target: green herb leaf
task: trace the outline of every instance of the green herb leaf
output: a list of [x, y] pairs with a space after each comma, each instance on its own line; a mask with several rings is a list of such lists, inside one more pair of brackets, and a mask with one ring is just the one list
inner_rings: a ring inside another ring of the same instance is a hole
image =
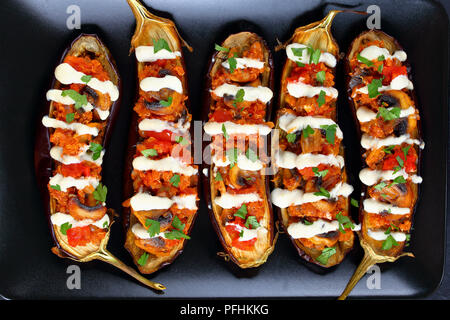
[[185, 227], [185, 223], [184, 225], [179, 218], [177, 217], [179, 216], [175, 216], [172, 222], [172, 226], [176, 229], [180, 230], [178, 231], [183, 231]]
[[357, 60], [360, 62], [365, 64], [369, 67], [373, 66], [374, 63], [368, 59], [364, 57], [359, 54], [357, 56]]
[[310, 65], [311, 63], [315, 64], [318, 64], [320, 59], [321, 53], [320, 49], [315, 49], [310, 56]]
[[381, 117], [385, 120], [383, 121], [388, 121], [392, 120], [397, 119], [400, 117], [400, 113], [401, 109], [398, 107], [394, 107], [390, 109], [387, 109], [383, 107], [380, 107], [377, 114], [377, 118]]
[[309, 135], [314, 134], [314, 129], [312, 129], [309, 125], [304, 129], [302, 131], [303, 136], [305, 139], [309, 137]]
[[215, 181], [223, 181], [223, 179], [220, 173], [221, 172], [217, 172], [215, 177]]
[[383, 241], [382, 246], [382, 250], [388, 250], [392, 248], [392, 246], [398, 246], [398, 242], [389, 234], [387, 238]]
[[253, 149], [249, 148], [248, 148], [246, 152], [246, 157], [253, 162], [257, 161], [258, 159], [258, 157], [256, 153], [255, 153]]
[[186, 139], [182, 136], [177, 136], [175, 139], [176, 142], [184, 146], [189, 144], [188, 140]]
[[174, 187], [178, 187], [180, 182], [180, 175], [176, 174], [175, 174], [171, 177], [170, 182]]
[[375, 188], [375, 189], [380, 191], [381, 190], [386, 187], [387, 184], [385, 182], [381, 182], [373, 187]]
[[160, 100], [159, 103], [161, 105], [164, 107], [167, 107], [171, 105], [173, 100], [173, 97], [171, 96], [169, 96], [167, 101], [163, 100]]
[[244, 233], [244, 230], [242, 229], [239, 234], [239, 237], [242, 238]]
[[90, 151], [92, 151], [92, 158], [94, 161], [98, 159], [100, 157], [102, 149], [102, 145], [95, 143], [91, 142], [89, 148]]
[[234, 214], [234, 216], [239, 217], [245, 220], [247, 213], [247, 208], [245, 204], [243, 204]]
[[378, 56], [377, 60], [380, 61], [384, 61], [385, 60], [385, 56], [383, 55], [379, 55], [381, 56]]
[[72, 227], [72, 225], [68, 222], [63, 223], [60, 227], [60, 231], [63, 235], [67, 235], [67, 230], [71, 229]]
[[225, 124], [222, 124], [222, 131], [226, 140], [230, 139], [229, 138], [229, 136], [226, 130]]
[[371, 83], [368, 84], [368, 92], [369, 98], [373, 98], [377, 97], [380, 93], [377, 89], [382, 87], [382, 79], [373, 79]]
[[302, 63], [303, 62], [296, 61], [297, 66], [299, 67], [303, 67], [306, 65]]
[[235, 99], [233, 103], [234, 106], [237, 107], [237, 103], [241, 103], [243, 100], [245, 93], [246, 92], [242, 89], [239, 89], [236, 94], [235, 97]]
[[84, 75], [81, 77], [81, 81], [87, 84], [91, 79], [93, 77], [90, 75]]
[[330, 198], [330, 194], [325, 188], [321, 187], [320, 186], [319, 192], [315, 192], [314, 195], [319, 196], [323, 196], [327, 198]]
[[401, 148], [405, 157], [405, 159], [406, 159], [411, 146], [409, 145], [403, 148]]
[[379, 73], [382, 73], [383, 69], [383, 64], [380, 64], [377, 70], [378, 70]]
[[311, 225], [314, 223], [309, 221], [305, 219], [301, 222], [303, 222], [303, 224], [307, 225]]
[[338, 125], [335, 124], [331, 125], [321, 125], [320, 128], [325, 130], [326, 132], [326, 139], [330, 144], [334, 145], [335, 141], [336, 130], [337, 126]]
[[138, 264], [141, 266], [144, 266], [146, 263], [148, 259], [149, 255], [147, 252], [144, 252], [138, 260]]
[[325, 103], [325, 99], [326, 93], [324, 90], [321, 90], [317, 99], [318, 106], [320, 107]]
[[230, 168], [235, 167], [233, 166], [237, 163], [238, 153], [238, 149], [236, 148], [231, 148], [226, 151], [227, 158], [229, 159], [230, 163]]
[[230, 49], [225, 47], [223, 47], [217, 44], [215, 44], [215, 49], [216, 51], [229, 52]]
[[171, 230], [173, 231], [166, 232], [164, 235], [167, 239], [176, 240], [183, 238], [186, 239], [190, 239], [190, 236], [189, 236], [178, 230]]
[[303, 47], [299, 48], [291, 48], [291, 50], [294, 55], [294, 56], [301, 57], [302, 57], [303, 52], [306, 48], [307, 47]]
[[160, 233], [160, 222], [156, 220], [150, 219], [146, 219], [145, 224], [146, 227], [148, 227], [147, 231], [150, 237], [154, 237], [156, 235]]
[[158, 153], [156, 149], [150, 148], [152, 149], [146, 149], [141, 151], [142, 155], [146, 156], [144, 157], [157, 156], [158, 154]]
[[236, 68], [237, 64], [237, 59], [236, 61], [237, 54], [235, 53], [233, 57], [228, 58], [229, 68], [230, 73], [233, 73]]
[[161, 38], [156, 41], [153, 38], [154, 52], [155, 53], [156, 53], [161, 50], [165, 49], [170, 52], [172, 52], [172, 51], [169, 46], [166, 40]]
[[109, 222], [107, 221], [105, 221], [102, 226], [104, 229], [108, 228], [109, 226]]
[[319, 171], [317, 167], [313, 167], [312, 170], [315, 176], [319, 177], [323, 177], [322, 178], [326, 176], [329, 170], [327, 170]]
[[101, 184], [103, 183], [99, 183], [97, 187], [93, 193], [94, 199], [100, 202], [104, 202], [106, 201], [107, 191], [107, 187], [103, 185]]
[[58, 191], [61, 191], [61, 188], [59, 184], [55, 185], [50, 185], [51, 188]]
[[357, 207], [355, 208], [359, 208], [359, 204], [357, 200], [352, 198], [351, 197], [351, 201], [350, 201], [352, 206]]
[[85, 96], [72, 89], [67, 89], [69, 90], [63, 90], [61, 94], [61, 96], [65, 97], [67, 96], [71, 98], [74, 102], [75, 103], [74, 107], [78, 110], [80, 108], [84, 106], [88, 103], [86, 94]]
[[331, 248], [324, 248], [320, 256], [317, 257], [316, 260], [317, 261], [323, 265], [326, 265], [328, 262], [329, 258], [335, 254], [336, 254], [336, 248], [335, 247], [331, 247]]
[[394, 148], [395, 146], [393, 145], [391, 146], [384, 147], [383, 151], [387, 154], [391, 154], [393, 152], [391, 152]]
[[344, 216], [340, 211], [336, 216], [337, 221], [338, 219], [339, 225], [339, 230], [341, 233], [345, 233], [345, 230], [343, 229], [352, 229], [355, 227], [354, 225], [348, 216]]
[[[261, 226], [260, 225], [257, 220], [255, 216], [253, 216], [249, 215], [246, 220], [245, 225], [246, 228], [254, 229], [255, 229]], [[250, 227], [251, 225], [251, 228]]]
[[296, 140], [297, 135], [294, 133], [290, 133], [286, 135], [286, 138], [289, 143], [294, 143]]
[[388, 186], [388, 188], [396, 184], [401, 184], [406, 183], [406, 181], [404, 177], [403, 176], [399, 176], [395, 178]]
[[66, 114], [66, 122], [69, 123], [73, 122], [74, 120], [75, 114], [73, 113], [70, 113]]
[[326, 76], [325, 71], [320, 71], [316, 73], [316, 77], [317, 81], [323, 84], [325, 80]]

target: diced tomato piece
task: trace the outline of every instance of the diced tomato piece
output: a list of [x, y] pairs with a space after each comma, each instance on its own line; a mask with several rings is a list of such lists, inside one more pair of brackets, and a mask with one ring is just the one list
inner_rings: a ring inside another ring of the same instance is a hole
[[398, 157], [400, 157], [403, 161], [406, 172], [412, 172], [416, 171], [417, 155], [415, 149], [411, 146], [408, 151], [407, 156], [405, 162], [405, 157], [404, 153], [401, 148], [397, 147], [394, 150], [395, 152], [384, 159], [382, 169], [385, 170], [392, 170], [399, 165], [397, 158]]
[[384, 66], [382, 72], [382, 73], [384, 77], [383, 83], [386, 85], [390, 83], [392, 80], [393, 79], [400, 75], [407, 75], [407, 71], [406, 66], [398, 66], [392, 65], [394, 66]]
[[67, 236], [69, 244], [69, 245], [73, 247], [78, 246], [83, 246], [90, 242], [91, 238], [91, 231], [90, 226], [86, 226], [82, 227], [78, 227], [72, 228], [67, 230]]
[[61, 166], [61, 174], [64, 176], [68, 176], [76, 178], [82, 177], [86, 177], [90, 176], [91, 169], [87, 166], [82, 163], [77, 163], [75, 164], [71, 164], [67, 165], [63, 164]]
[[160, 132], [150, 131], [145, 131], [144, 135], [146, 136], [144, 137], [153, 137], [158, 140], [165, 141], [171, 141], [172, 139], [172, 132], [168, 130], [164, 130]]
[[223, 122], [230, 121], [233, 119], [233, 115], [232, 115], [231, 111], [227, 110], [223, 108], [217, 108], [219, 109], [215, 110], [211, 117], [210, 116], [211, 121], [219, 122]]

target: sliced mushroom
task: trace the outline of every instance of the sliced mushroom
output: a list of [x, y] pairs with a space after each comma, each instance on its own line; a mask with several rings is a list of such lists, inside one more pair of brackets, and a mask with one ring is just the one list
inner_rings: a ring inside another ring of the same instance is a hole
[[241, 170], [236, 164], [235, 166], [229, 170], [228, 177], [229, 175], [230, 184], [236, 189], [240, 189], [251, 186], [255, 182], [255, 178], [252, 176], [251, 171], [243, 170]]
[[170, 211], [164, 210], [150, 210], [146, 211], [133, 211], [133, 213], [138, 219], [143, 226], [146, 226], [146, 223], [147, 219], [155, 220], [159, 222], [160, 224], [160, 232], [164, 231], [170, 227], [173, 219], [173, 215]]
[[68, 209], [69, 213], [74, 219], [79, 220], [90, 219], [95, 221], [100, 219], [106, 214], [107, 208], [101, 204], [93, 206], [89, 206], [81, 203], [77, 196], [72, 196], [68, 202]]
[[390, 91], [385, 91], [377, 97], [377, 102], [380, 107], [398, 107], [402, 109], [407, 109], [411, 106], [415, 106], [412, 100], [408, 95], [408, 94], [402, 91], [398, 90], [388, 90]]

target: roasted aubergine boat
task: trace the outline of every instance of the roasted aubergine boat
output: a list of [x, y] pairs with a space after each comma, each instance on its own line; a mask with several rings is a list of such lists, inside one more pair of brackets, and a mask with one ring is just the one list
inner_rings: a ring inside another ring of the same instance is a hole
[[102, 162], [106, 147], [109, 140], [113, 123], [119, 109], [120, 80], [115, 64], [108, 50], [96, 35], [82, 34], [71, 43], [55, 70], [52, 84], [46, 95], [48, 102], [43, 108], [41, 122], [38, 128], [35, 150], [35, 168], [55, 246], [51, 251], [59, 256], [81, 262], [99, 259], [112, 264], [130, 274], [140, 281], [156, 289], [165, 289], [162, 285], [151, 282], [141, 276], [134, 270], [126, 266], [106, 250], [111, 225], [113, 221], [113, 211], [106, 207], [107, 187], [101, 183]]
[[361, 224], [360, 241], [365, 251], [363, 261], [351, 280], [346, 290], [341, 298], [345, 298], [350, 291], [369, 266], [381, 262], [392, 262], [404, 255], [413, 255], [402, 251], [408, 242], [412, 219], [418, 198], [419, 185], [422, 181], [419, 172], [421, 151], [424, 147], [420, 130], [420, 118], [406, 53], [394, 38], [379, 30], [372, 30], [361, 33], [351, 44], [346, 59], [346, 69], [348, 74], [347, 89], [351, 107], [360, 135], [364, 168], [358, 173], [363, 187], [363, 196], [360, 205], [360, 218]]
[[205, 195], [208, 204], [211, 221], [225, 251], [224, 256], [241, 268], [257, 267], [265, 262], [274, 248], [276, 240], [271, 203], [270, 204], [268, 178], [266, 171], [269, 162], [266, 148], [267, 138], [274, 124], [269, 122], [272, 96], [273, 70], [271, 54], [262, 37], [250, 32], [240, 32], [229, 36], [220, 44], [215, 46], [216, 51], [211, 60], [206, 79], [206, 87], [204, 99], [204, 132], [213, 140], [204, 144], [204, 156], [210, 158], [203, 167], [203, 183]]
[[334, 87], [335, 68], [339, 55], [339, 49], [330, 31], [331, 23], [338, 11], [331, 11], [323, 20], [296, 29], [290, 40], [276, 49], [286, 49], [287, 59], [282, 73], [280, 103], [277, 113], [276, 127], [278, 134], [272, 140], [272, 163], [275, 170], [274, 189], [271, 194], [272, 202], [277, 208], [280, 220], [301, 257], [307, 261], [325, 267], [329, 267], [339, 264], [353, 247], [355, 226], [349, 214], [349, 196], [354, 188], [348, 184], [344, 162], [343, 135], [337, 123], [336, 103], [338, 92]]
[[191, 152], [191, 140], [190, 123], [192, 117], [188, 109], [187, 80], [181, 46], [181, 41], [173, 22], [153, 15], [138, 2], [128, 1], [137, 21], [136, 30], [131, 42], [131, 52], [135, 52], [137, 62], [138, 92], [133, 114], [129, 142], [129, 150], [125, 173], [125, 206], [124, 222], [126, 230], [126, 247], [141, 272], [147, 274], [152, 273], [169, 264], [181, 253], [192, 228], [198, 210], [198, 168], [193, 163]]

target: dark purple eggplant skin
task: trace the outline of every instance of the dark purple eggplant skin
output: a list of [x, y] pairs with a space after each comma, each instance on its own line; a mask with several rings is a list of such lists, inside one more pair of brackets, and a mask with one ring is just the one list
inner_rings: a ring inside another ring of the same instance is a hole
[[[350, 66], [350, 61], [349, 59], [351, 51], [355, 44], [356, 40], [363, 36], [370, 31], [374, 31], [387, 37], [390, 38], [399, 51], [404, 49], [395, 38], [380, 30], [367, 30], [360, 33], [351, 43], [348, 49], [344, 60], [345, 80], [347, 92], [347, 97], [349, 105], [350, 111], [352, 114], [359, 140], [361, 140], [362, 134], [359, 122], [356, 115], [356, 107], [351, 96], [352, 92], [352, 89], [350, 85], [351, 78], [350, 74], [352, 70]], [[362, 204], [364, 200], [368, 198], [368, 186], [362, 186], [361, 190], [363, 194], [362, 198], [360, 199], [359, 216], [359, 222], [363, 222], [363, 213]], [[422, 156], [422, 149], [416, 148], [418, 155], [417, 173], [419, 176], [421, 172]], [[417, 200], [413, 210], [411, 228], [413, 228], [414, 217], [421, 191], [420, 183], [417, 186]], [[419, 115], [421, 115], [417, 96], [414, 89], [409, 92], [411, 98], [414, 102], [415, 106], [419, 111]], [[411, 73], [411, 66], [408, 59], [402, 63], [407, 67], [409, 81], [410, 80], [414, 83]], [[423, 139], [421, 120], [417, 120], [418, 139]], [[363, 155], [365, 153], [365, 149], [360, 144], [360, 152], [363, 165], [362, 169], [366, 167]], [[362, 231], [360, 235], [362, 238]]]
[[[49, 140], [49, 129], [43, 126], [41, 121], [44, 116], [49, 114], [50, 101], [45, 100], [37, 119], [36, 131], [34, 149], [34, 158], [35, 174], [48, 224], [54, 244], [65, 257], [69, 258], [78, 259], [62, 248], [56, 238], [50, 218], [51, 214], [50, 209], [50, 198], [47, 186], [49, 180], [52, 175], [54, 167], [54, 161], [50, 156], [51, 144]], [[96, 34], [86, 34], [82, 33], [72, 41], [65, 49], [60, 59], [52, 70], [52, 74], [57, 66], [63, 62], [67, 54], [72, 47], [74, 43], [83, 37], [93, 37], [98, 41], [108, 54], [107, 55], [108, 61], [111, 65], [113, 70], [117, 76], [118, 81], [117, 85], [119, 92], [119, 98], [111, 105], [110, 112], [105, 129], [103, 145], [106, 150], [108, 147], [112, 132], [121, 104], [122, 88], [121, 81], [115, 61], [107, 48]], [[53, 75], [49, 88], [55, 88], [56, 79]]]
[[[131, 178], [131, 174], [133, 170], [132, 165], [133, 158], [136, 152], [136, 145], [143, 140], [140, 136], [138, 128], [139, 118], [136, 112], [133, 109], [131, 118], [128, 139], [128, 145], [125, 158], [124, 172], [123, 181], [124, 181], [123, 188], [123, 202], [129, 199], [134, 195], [133, 182]], [[131, 207], [123, 207], [122, 222], [124, 233], [124, 242], [125, 242], [127, 231], [130, 226]], [[157, 272], [164, 267], [170, 265], [184, 250], [186, 243], [190, 240], [185, 240], [181, 249], [169, 260], [164, 263], [162, 263], [156, 272]], [[192, 114], [190, 105], [189, 94], [188, 81], [186, 81], [185, 88], [188, 99], [185, 100], [185, 104], [189, 113]], [[139, 82], [136, 71], [135, 80], [136, 78], [136, 84], [135, 103], [139, 100]], [[193, 218], [191, 225], [187, 231], [187, 235], [190, 235], [198, 214], [198, 209]], [[191, 140], [194, 138], [194, 133], [193, 118], [192, 120], [190, 130]], [[199, 197], [201, 193], [200, 179], [198, 179], [197, 188], [197, 193]], [[181, 55], [181, 60], [184, 70], [186, 70], [184, 55]], [[192, 154], [195, 154], [195, 145], [192, 140], [191, 148], [192, 146]], [[135, 70], [137, 70], [137, 60], [134, 59]], [[199, 200], [196, 201], [197, 208], [199, 208]]]
[[[239, 265], [239, 263], [233, 255], [229, 253], [226, 242], [222, 234], [218, 223], [215, 218], [212, 206], [212, 199], [210, 187], [210, 179], [209, 174], [211, 165], [205, 162], [204, 158], [201, 167], [201, 178], [204, 198], [206, 202], [210, 220], [222, 246], [232, 261], [237, 265]], [[203, 126], [209, 119], [208, 115], [209, 115], [211, 103], [211, 93], [210, 95], [211, 81], [210, 73], [219, 51], [214, 50], [210, 58], [205, 78], [205, 82], [202, 99], [202, 120]], [[264, 39], [259, 36], [262, 43], [267, 50], [268, 54], [268, 61], [271, 71], [270, 73], [268, 86], [274, 93], [274, 66], [272, 53]], [[268, 176], [266, 174], [265, 183], [266, 194], [269, 205], [270, 214], [273, 218], [273, 207], [270, 199], [270, 184]], [[270, 121], [272, 108], [275, 95], [266, 105], [266, 121]], [[271, 157], [270, 151], [271, 140], [268, 135], [267, 146], [268, 157]], [[205, 150], [211, 141], [202, 141], [203, 150], [202, 154], [205, 155]], [[273, 230], [272, 235], [271, 242], [273, 246], [276, 230]], [[208, 173], [208, 177], [203, 174], [204, 168]], [[219, 43], [222, 43], [227, 39], [225, 38]], [[210, 163], [210, 158], [206, 160]], [[209, 152], [207, 157], [210, 157]], [[274, 221], [271, 222], [274, 224], [275, 225]]]

